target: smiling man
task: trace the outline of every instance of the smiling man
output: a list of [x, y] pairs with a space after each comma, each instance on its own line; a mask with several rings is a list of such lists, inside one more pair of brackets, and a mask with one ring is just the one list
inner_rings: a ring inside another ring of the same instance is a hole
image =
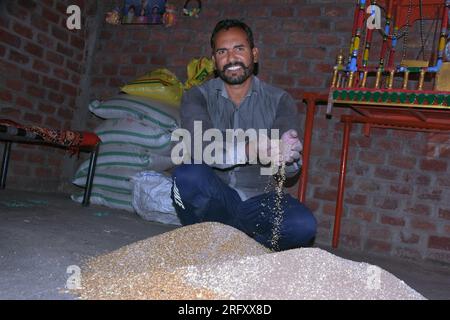
[[[181, 107], [181, 126], [189, 132], [194, 139], [194, 122], [200, 122], [203, 130], [216, 129], [222, 132], [231, 129], [237, 130], [264, 129], [277, 131], [279, 137], [260, 135], [257, 140], [228, 142], [220, 141], [221, 148], [215, 148], [215, 157], [224, 158], [219, 163], [208, 165], [195, 158], [196, 152], [191, 152], [195, 164], [182, 164], [175, 169], [173, 176], [172, 198], [178, 215], [183, 225], [209, 221], [224, 223], [239, 229], [267, 247], [283, 250], [310, 245], [315, 237], [316, 229], [316, 221], [310, 210], [296, 199], [285, 193], [281, 204], [283, 215], [279, 230], [278, 241], [275, 247], [271, 237], [276, 219], [274, 209], [277, 203], [275, 190], [265, 190], [273, 177], [261, 174], [261, 164], [250, 161], [256, 153], [262, 161], [262, 154], [269, 155], [277, 167], [282, 164], [288, 177], [298, 176], [301, 166], [301, 133], [297, 107], [291, 96], [285, 91], [265, 83], [256, 76], [255, 68], [259, 58], [259, 50], [255, 47], [252, 31], [245, 23], [237, 20], [222, 20], [216, 26], [211, 37], [212, 56], [218, 77], [188, 91], [183, 95]], [[277, 140], [281, 136], [281, 149], [270, 143], [270, 139]]]

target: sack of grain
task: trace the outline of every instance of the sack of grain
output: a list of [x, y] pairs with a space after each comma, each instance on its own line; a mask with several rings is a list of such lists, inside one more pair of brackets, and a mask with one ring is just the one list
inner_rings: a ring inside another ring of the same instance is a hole
[[[90, 199], [90, 203], [93, 204], [100, 205], [115, 209], [120, 209], [125, 210], [130, 212], [134, 212], [132, 204], [132, 191], [120, 188], [109, 187], [109, 188], [93, 186]], [[76, 202], [81, 203], [83, 199], [83, 193], [79, 193], [71, 195], [71, 199]]]
[[[116, 169], [129, 169], [134, 174], [136, 170], [140, 171], [147, 170], [152, 170], [160, 172], [168, 170], [174, 167], [170, 157], [156, 154], [149, 149], [144, 148], [128, 144], [118, 143], [111, 143], [109, 144], [101, 144], [100, 147], [96, 165], [96, 174], [106, 168], [110, 170]], [[87, 175], [89, 163], [89, 158], [78, 167], [78, 169], [75, 174], [75, 179], [78, 179], [83, 176]], [[80, 185], [84, 185], [82, 181]]]
[[124, 144], [149, 149], [152, 153], [166, 156], [170, 156], [172, 144], [170, 132], [149, 122], [128, 118], [122, 119], [110, 119], [106, 120], [95, 129], [95, 132], [101, 140], [103, 145], [114, 144]]
[[94, 100], [89, 105], [89, 110], [96, 115], [104, 119], [111, 119], [132, 118], [149, 122], [161, 128], [171, 131], [179, 127], [180, 121], [180, 117], [178, 109], [168, 104], [151, 98], [125, 94], [121, 94], [104, 101]]
[[154, 221], [166, 224], [170, 224], [181, 225], [175, 210], [173, 206], [171, 197], [172, 179], [166, 175], [153, 171], [145, 171], [137, 174], [132, 177], [131, 182], [133, 189], [133, 194], [132, 205], [136, 212], [145, 220]]

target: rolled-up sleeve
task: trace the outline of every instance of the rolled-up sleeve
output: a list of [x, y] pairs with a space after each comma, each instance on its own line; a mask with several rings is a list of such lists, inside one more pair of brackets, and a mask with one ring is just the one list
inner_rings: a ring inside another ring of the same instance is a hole
[[[281, 96], [277, 108], [277, 112], [275, 120], [273, 124], [272, 129], [279, 129], [280, 139], [282, 134], [291, 129], [293, 129], [297, 131], [299, 139], [303, 143], [302, 139], [303, 137], [303, 132], [301, 124], [300, 117], [297, 106], [295, 102], [291, 96], [287, 92]], [[301, 157], [299, 160], [291, 164], [286, 166], [285, 171], [287, 177], [291, 177], [297, 174], [301, 168], [302, 162]]]

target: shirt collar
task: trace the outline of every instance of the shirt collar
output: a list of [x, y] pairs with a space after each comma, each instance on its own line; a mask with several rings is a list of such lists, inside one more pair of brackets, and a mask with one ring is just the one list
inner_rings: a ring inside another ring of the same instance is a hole
[[[253, 74], [251, 85], [246, 96], [247, 97], [252, 95], [252, 93], [257, 93], [260, 87], [260, 81], [258, 77], [254, 75]], [[224, 97], [228, 99], [229, 99], [229, 97], [227, 91], [225, 87], [225, 82], [219, 77], [218, 77], [214, 80], [217, 80], [215, 87], [216, 90], [220, 91], [220, 94]]]

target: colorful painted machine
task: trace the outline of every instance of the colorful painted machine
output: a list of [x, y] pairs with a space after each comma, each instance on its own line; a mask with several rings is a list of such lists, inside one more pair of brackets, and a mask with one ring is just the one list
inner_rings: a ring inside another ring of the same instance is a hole
[[[404, 120], [409, 119], [436, 122], [442, 121], [442, 114], [436, 114], [436, 110], [446, 109], [448, 123], [450, 119], [450, 73], [449, 14], [450, 0], [397, 0], [375, 1], [358, 0], [356, 6], [350, 48], [347, 61], [342, 53], [338, 55], [332, 78], [327, 113], [330, 114], [332, 105], [347, 105], [364, 116], [388, 118], [392, 117]], [[417, 57], [422, 56], [422, 60], [411, 59], [412, 50], [420, 48]], [[430, 55], [427, 60], [425, 54]], [[429, 36], [434, 32], [434, 37]]]

